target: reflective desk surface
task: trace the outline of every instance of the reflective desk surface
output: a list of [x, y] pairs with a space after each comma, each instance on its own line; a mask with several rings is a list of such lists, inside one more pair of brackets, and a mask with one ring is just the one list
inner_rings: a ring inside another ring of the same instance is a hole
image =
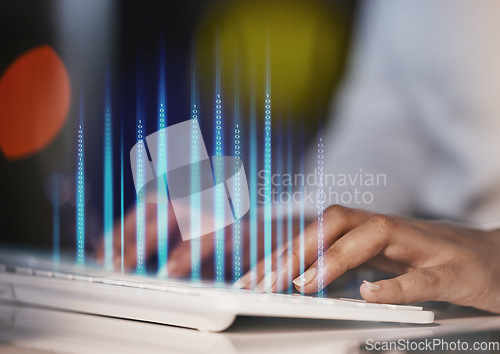
[[367, 352], [367, 341], [396, 341], [402, 338], [452, 338], [459, 339], [468, 334], [473, 333], [478, 341], [499, 340], [497, 335], [500, 330], [500, 317], [467, 308], [460, 308], [445, 304], [435, 304], [436, 323], [423, 326], [345, 321], [257, 318], [242, 317], [237, 319], [234, 325], [223, 333], [204, 333], [194, 330], [142, 322], [23, 306], [0, 302], [0, 353], [7, 353], [169, 353], [306, 353], [312, 351], [316, 353], [360, 353]]

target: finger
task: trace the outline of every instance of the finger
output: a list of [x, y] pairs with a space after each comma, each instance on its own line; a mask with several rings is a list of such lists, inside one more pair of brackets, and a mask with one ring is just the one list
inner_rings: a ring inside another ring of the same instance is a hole
[[[145, 247], [142, 256], [146, 261], [157, 249], [158, 227], [157, 219], [149, 219], [146, 224], [144, 228], [144, 238], [143, 242]], [[125, 243], [124, 248], [124, 253], [123, 264], [125, 270], [130, 270], [137, 266], [137, 255], [138, 257], [137, 243], [136, 239], [133, 239]], [[115, 257], [114, 266], [115, 264], [115, 269], [119, 269], [121, 266], [121, 255]], [[138, 237], [135, 233], [133, 237]]]
[[321, 267], [318, 260], [303, 274], [294, 280], [294, 284], [299, 291], [306, 292], [315, 292], [327, 285], [347, 271], [356, 267], [364, 263], [379, 254], [389, 243], [393, 234], [399, 231], [392, 218], [381, 215], [374, 215], [369, 220], [350, 231], [341, 238], [325, 251], [323, 257], [323, 266]]
[[[158, 231], [167, 233], [169, 240], [166, 241], [170, 243], [176, 238], [177, 230], [175, 216], [171, 207], [169, 207], [167, 218], [158, 214], [158, 209], [156, 204], [147, 204], [145, 208], [145, 223], [143, 231], [144, 243], [145, 248], [143, 254], [145, 259], [149, 258], [154, 252], [158, 250]], [[137, 266], [137, 214], [135, 209], [128, 213], [124, 221], [123, 234], [123, 245], [121, 242], [121, 234], [117, 237], [120, 242], [115, 244], [115, 268], [120, 268], [121, 264], [121, 252], [123, 246], [123, 263], [125, 270], [130, 270]], [[119, 234], [122, 227], [118, 226]]]
[[407, 264], [392, 260], [384, 256], [383, 253], [379, 254], [365, 263], [366, 267], [373, 269], [377, 269], [395, 276], [403, 274], [413, 270], [415, 268]]
[[[330, 283], [348, 270], [356, 267], [370, 260], [379, 254], [392, 261], [403, 265], [400, 270], [406, 265], [408, 269], [436, 264], [443, 264], [438, 259], [445, 257], [436, 250], [438, 245], [437, 241], [431, 241], [426, 233], [411, 223], [405, 220], [384, 215], [372, 215], [367, 221], [346, 234], [328, 249], [324, 254], [322, 272], [317, 262], [300, 277], [294, 280], [297, 288], [305, 292], [314, 292]], [[318, 286], [319, 277], [324, 281]]]
[[456, 273], [454, 263], [445, 265], [426, 268], [420, 268], [392, 279], [384, 280], [373, 283], [365, 282], [360, 287], [361, 296], [368, 302], [383, 303], [410, 303], [434, 300], [450, 300], [455, 297], [449, 292], [453, 290], [453, 285], [454, 277], [451, 275]]
[[[296, 238], [296, 235], [300, 229], [300, 224], [293, 221], [291, 225], [283, 225], [278, 233], [277, 225], [273, 225], [273, 228], [277, 228], [273, 232], [275, 236], [272, 240], [272, 252], [268, 259], [264, 258], [265, 249], [263, 240], [254, 240], [257, 245], [256, 254], [258, 260], [257, 264], [252, 265], [251, 244], [249, 224], [246, 225], [246, 234], [243, 240], [248, 252], [242, 252], [242, 260], [244, 265], [244, 269], [252, 268], [247, 271], [237, 282], [232, 285], [236, 288], [253, 289], [263, 280], [266, 271], [273, 269], [281, 274], [283, 264], [281, 257], [283, 253], [287, 250], [291, 251], [292, 248], [293, 238], [290, 243], [287, 236], [289, 232]], [[280, 285], [282, 284], [281, 279], [274, 278], [271, 283], [278, 279]], [[262, 236], [264, 231], [261, 230], [256, 233]], [[291, 284], [291, 275], [286, 279], [290, 278], [287, 284]], [[273, 278], [273, 272], [269, 275]]]
[[[124, 244], [128, 244], [131, 240], [135, 240], [136, 227], [137, 211], [136, 205], [127, 211], [123, 218], [123, 236]], [[112, 235], [113, 235], [113, 258], [120, 257], [121, 253], [122, 243], [121, 237], [122, 233], [122, 223], [119, 221], [114, 224]], [[102, 262], [104, 261], [105, 250], [105, 246], [104, 239], [105, 235], [102, 236], [102, 241], [95, 255], [96, 259]], [[156, 210], [155, 205], [151, 204], [146, 204], [145, 209], [146, 220]]]
[[200, 267], [203, 266], [203, 263], [212, 256], [215, 247], [213, 238], [211, 238], [203, 236], [195, 240], [191, 240], [180, 242], [172, 251], [169, 256], [169, 259], [167, 265], [167, 275], [174, 277], [181, 277], [186, 275], [192, 270], [192, 260], [193, 260], [191, 252], [194, 242], [199, 243], [199, 257]]
[[[121, 267], [122, 249], [123, 251], [123, 262], [125, 270], [130, 270], [136, 265], [136, 257], [131, 256], [136, 247], [137, 219], [137, 210], [135, 206], [127, 212], [123, 221], [123, 227], [120, 223], [116, 223], [113, 233], [113, 237], [114, 241], [113, 245], [114, 265], [115, 269], [119, 269]], [[151, 208], [146, 208], [147, 210]]]
[[[276, 267], [274, 267], [269, 277], [273, 279], [277, 279], [272, 289], [275, 292], [287, 287], [286, 283], [290, 277], [293, 279], [299, 275], [302, 267], [307, 268], [318, 258], [318, 222], [317, 220], [307, 226], [301, 234], [295, 238], [290, 249], [283, 252], [283, 257], [279, 261], [282, 266], [278, 274]], [[364, 210], [352, 209], [336, 205], [328, 208], [323, 215], [323, 246], [325, 249], [329, 247], [346, 233], [369, 218], [373, 214]], [[258, 281], [262, 281], [259, 277]]]
[[[270, 272], [266, 267], [269, 263], [274, 264], [275, 269], [277, 269], [277, 265], [284, 250], [282, 249], [275, 249], [271, 254], [268, 259], [261, 259], [254, 268], [250, 270], [235, 283], [233, 285], [234, 288], [247, 289], [249, 290], [254, 288], [259, 291], [267, 291], [271, 289], [275, 286], [279, 287], [280, 291], [282, 288], [282, 281], [276, 277], [277, 272]], [[266, 274], [268, 278], [266, 281]], [[279, 280], [279, 284], [275, 284], [278, 282]]]
[[[113, 236], [113, 256], [115, 257], [120, 254], [121, 240], [121, 233], [122, 227], [121, 222], [116, 222], [113, 228], [112, 234]], [[101, 241], [97, 250], [94, 256], [98, 262], [103, 263], [105, 254], [105, 244], [104, 240], [106, 235], [102, 234]], [[133, 216], [135, 222], [135, 207], [127, 211], [123, 219], [124, 229], [129, 229], [132, 225], [131, 226]]]

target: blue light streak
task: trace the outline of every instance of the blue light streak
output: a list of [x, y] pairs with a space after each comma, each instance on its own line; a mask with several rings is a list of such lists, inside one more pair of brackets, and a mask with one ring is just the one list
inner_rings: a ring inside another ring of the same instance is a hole
[[84, 107], [83, 90], [81, 90], [80, 99], [80, 120], [78, 128], [77, 153], [77, 162], [76, 185], [76, 238], [77, 244], [76, 265], [85, 265], [85, 200], [84, 159]]
[[[272, 191], [271, 174], [272, 176], [271, 165], [272, 161], [271, 154], [271, 83], [270, 49], [268, 40], [266, 51], [266, 92], [264, 110], [264, 172], [264, 181], [263, 185], [264, 203], [264, 258], [264, 264], [265, 272], [268, 273], [272, 268], [272, 235]], [[265, 288], [270, 289], [272, 284], [270, 276], [265, 276]]]
[[[191, 204], [192, 208], [191, 213], [191, 228], [193, 234], [199, 234], [201, 225], [200, 214], [200, 199], [198, 194], [201, 176], [200, 177], [199, 164], [197, 163], [191, 163]], [[195, 282], [201, 280], [200, 238], [195, 238], [191, 240], [191, 280]], [[198, 155], [199, 143], [197, 138], [198, 136], [198, 112], [197, 105], [194, 103], [192, 111], [192, 121], [191, 152], [192, 162], [198, 161], [199, 157]]]
[[250, 164], [249, 171], [250, 179], [249, 183], [250, 205], [251, 206], [249, 211], [250, 217], [250, 258], [251, 280], [251, 287], [254, 288], [257, 284], [256, 272], [255, 272], [258, 259], [258, 211], [257, 207], [258, 199], [258, 187], [257, 178], [258, 174], [257, 167], [257, 129], [255, 97], [253, 89], [252, 91], [250, 106]]
[[[158, 115], [158, 128], [159, 132], [158, 157], [158, 170], [163, 171], [167, 171], [167, 152], [166, 135], [164, 129], [167, 125], [166, 104], [166, 81], [165, 58], [165, 52], [163, 39], [160, 48], [159, 70]], [[169, 221], [169, 216], [168, 203], [164, 203], [160, 202], [157, 206], [157, 246], [158, 268], [158, 275], [162, 277], [167, 276], [168, 246], [168, 226], [165, 225], [165, 220]], [[167, 184], [166, 177], [157, 179], [158, 187], [158, 191], [164, 189]]]
[[223, 149], [222, 118], [222, 106], [220, 76], [220, 44], [219, 35], [217, 32], [216, 45], [216, 83], [215, 88], [216, 92], [215, 109], [215, 150], [216, 162], [214, 167], [215, 191], [215, 225], [216, 229], [215, 234], [215, 267], [216, 283], [220, 284], [224, 282], [225, 266], [225, 244], [223, 224], [225, 212], [224, 208], [225, 188], [225, 182], [217, 184], [217, 181], [225, 181], [224, 174], [224, 168], [222, 163]]
[[323, 140], [321, 136], [318, 137], [317, 152], [317, 159], [318, 179], [317, 194], [318, 232], [318, 296], [323, 297], [323, 283], [324, 277], [323, 260], [323, 253], [324, 249], [323, 240], [323, 217], [325, 197], [324, 191], [323, 176]]
[[[138, 197], [136, 200], [136, 242], [137, 246], [136, 253], [137, 257], [136, 274], [145, 274], [145, 213], [144, 202]], [[137, 139], [140, 145], [139, 145], [137, 157], [137, 179], [139, 184], [142, 184], [143, 175], [144, 161], [147, 158], [144, 144], [142, 143], [143, 133], [143, 126], [142, 121], [140, 118], [137, 123]]]
[[[300, 274], [303, 274], [305, 270], [305, 241], [303, 232], [305, 227], [305, 210], [304, 203], [300, 203], [299, 210], [299, 234], [300, 256]], [[304, 163], [301, 157], [299, 164], [299, 173], [303, 175], [304, 173]], [[303, 151], [303, 137], [300, 133], [300, 151]], [[305, 195], [304, 185], [302, 183], [300, 186], [300, 195]], [[304, 291], [300, 293], [304, 296]]]
[[[293, 165], [292, 150], [293, 147], [292, 142], [292, 133], [291, 122], [288, 127], [287, 144], [287, 173], [292, 176], [294, 169]], [[293, 203], [288, 203], [287, 208], [287, 244], [292, 246], [293, 242], [293, 217], [294, 219], [293, 210]], [[293, 276], [292, 271], [292, 247], [287, 247], [287, 267], [288, 271], [286, 284], [292, 284], [292, 280]], [[287, 187], [287, 192], [292, 196], [293, 190], [292, 183], [289, 183]], [[289, 294], [293, 292], [293, 288], [291, 285], [288, 289]]]
[[[264, 184], [263, 182], [264, 206], [264, 265], [266, 272], [272, 269], [272, 204], [271, 163], [271, 103], [270, 94], [267, 92], [265, 102], [264, 138], [264, 165], [263, 176]], [[267, 276], [265, 278], [265, 288], [268, 289], [271, 287], [271, 278]], [[268, 91], [270, 85], [268, 79]]]
[[104, 132], [104, 206], [103, 210], [104, 214], [104, 230], [105, 268], [109, 270], [113, 268], [113, 165], [112, 130], [111, 97], [110, 76], [108, 72], [106, 82]]
[[[140, 78], [139, 74], [140, 70], [139, 65], [139, 58], [137, 61], [137, 77], [136, 100], [136, 123], [137, 121], [136, 138], [138, 143], [137, 162], [137, 178], [139, 185], [142, 185], [144, 176], [143, 169], [148, 160], [147, 154], [143, 140], [145, 128], [145, 123], [142, 118], [141, 92], [140, 87]], [[139, 195], [136, 200], [136, 255], [137, 259], [136, 272], [138, 274], [145, 274], [145, 206], [142, 199]]]
[[[240, 279], [241, 275], [241, 222], [239, 217], [233, 224], [233, 280], [236, 281]], [[235, 181], [234, 206], [235, 215], [240, 215], [239, 205], [240, 203], [240, 176], [236, 174]], [[234, 152], [236, 160], [240, 160], [240, 140], [241, 138], [239, 124], [236, 124], [236, 128], [234, 131]], [[235, 165], [235, 172], [237, 172], [237, 168]]]
[[[194, 39], [192, 43], [191, 60], [191, 95], [192, 117], [191, 154], [192, 158], [191, 171], [191, 201], [192, 205], [191, 218], [191, 229], [193, 230], [193, 234], [199, 234], [201, 224], [199, 210], [200, 198], [196, 195], [194, 193], [199, 191], [200, 177], [199, 164], [193, 162], [198, 160], [198, 147], [199, 149], [197, 138], [198, 120], [197, 93], [196, 70], [196, 50]], [[200, 244], [200, 238], [191, 239], [191, 281], [196, 282], [200, 281], [201, 267]]]
[[[239, 60], [237, 51], [235, 52], [234, 91], [234, 122], [235, 126], [234, 135], [234, 155], [237, 160], [241, 160], [241, 130], [239, 126], [240, 116], [240, 105], [239, 98], [240, 100], [239, 65]], [[233, 281], [237, 281], [240, 279], [242, 270], [241, 230], [241, 220], [239, 218], [234, 221], [233, 228]], [[233, 203], [235, 215], [240, 215], [240, 178], [238, 173], [235, 178], [235, 187], [234, 203]], [[237, 172], [237, 167], [235, 164], [235, 172]]]
[[[224, 280], [225, 266], [225, 259], [224, 252], [225, 246], [224, 231], [222, 223], [224, 218], [224, 212], [225, 183], [221, 183], [216, 186], [215, 208], [216, 214], [215, 216], [216, 220], [215, 245], [216, 273], [216, 281], [221, 284]], [[217, 94], [215, 109], [216, 116], [215, 137], [215, 157], [222, 157], [223, 153], [222, 142], [222, 102], [220, 94]], [[217, 159], [214, 167], [215, 181], [224, 181], [224, 168], [222, 164], [222, 159]]]

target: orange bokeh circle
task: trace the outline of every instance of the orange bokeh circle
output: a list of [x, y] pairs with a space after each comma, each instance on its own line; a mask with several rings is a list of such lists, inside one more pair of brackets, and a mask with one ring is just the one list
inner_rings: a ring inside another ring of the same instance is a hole
[[59, 57], [50, 46], [44, 45], [28, 51], [14, 61], [0, 79], [0, 148], [5, 156], [10, 160], [27, 157], [39, 151], [50, 143], [60, 131], [66, 120], [70, 104], [71, 91], [69, 77], [65, 66]]

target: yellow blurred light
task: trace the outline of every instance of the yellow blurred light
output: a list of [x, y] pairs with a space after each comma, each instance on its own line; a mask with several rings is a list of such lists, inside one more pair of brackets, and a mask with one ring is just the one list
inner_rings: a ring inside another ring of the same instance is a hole
[[296, 113], [304, 113], [311, 104], [316, 105], [318, 98], [323, 99], [330, 94], [332, 87], [340, 72], [344, 55], [348, 19], [344, 11], [335, 12], [321, 1], [277, 0], [235, 1], [212, 8], [198, 28], [198, 65], [205, 86], [213, 88], [214, 77], [217, 40], [219, 49], [222, 90], [229, 96], [235, 87], [235, 79], [237, 79], [240, 91], [240, 98], [247, 103], [253, 91], [257, 98], [263, 96], [266, 89], [266, 78], [270, 79], [273, 107]]

